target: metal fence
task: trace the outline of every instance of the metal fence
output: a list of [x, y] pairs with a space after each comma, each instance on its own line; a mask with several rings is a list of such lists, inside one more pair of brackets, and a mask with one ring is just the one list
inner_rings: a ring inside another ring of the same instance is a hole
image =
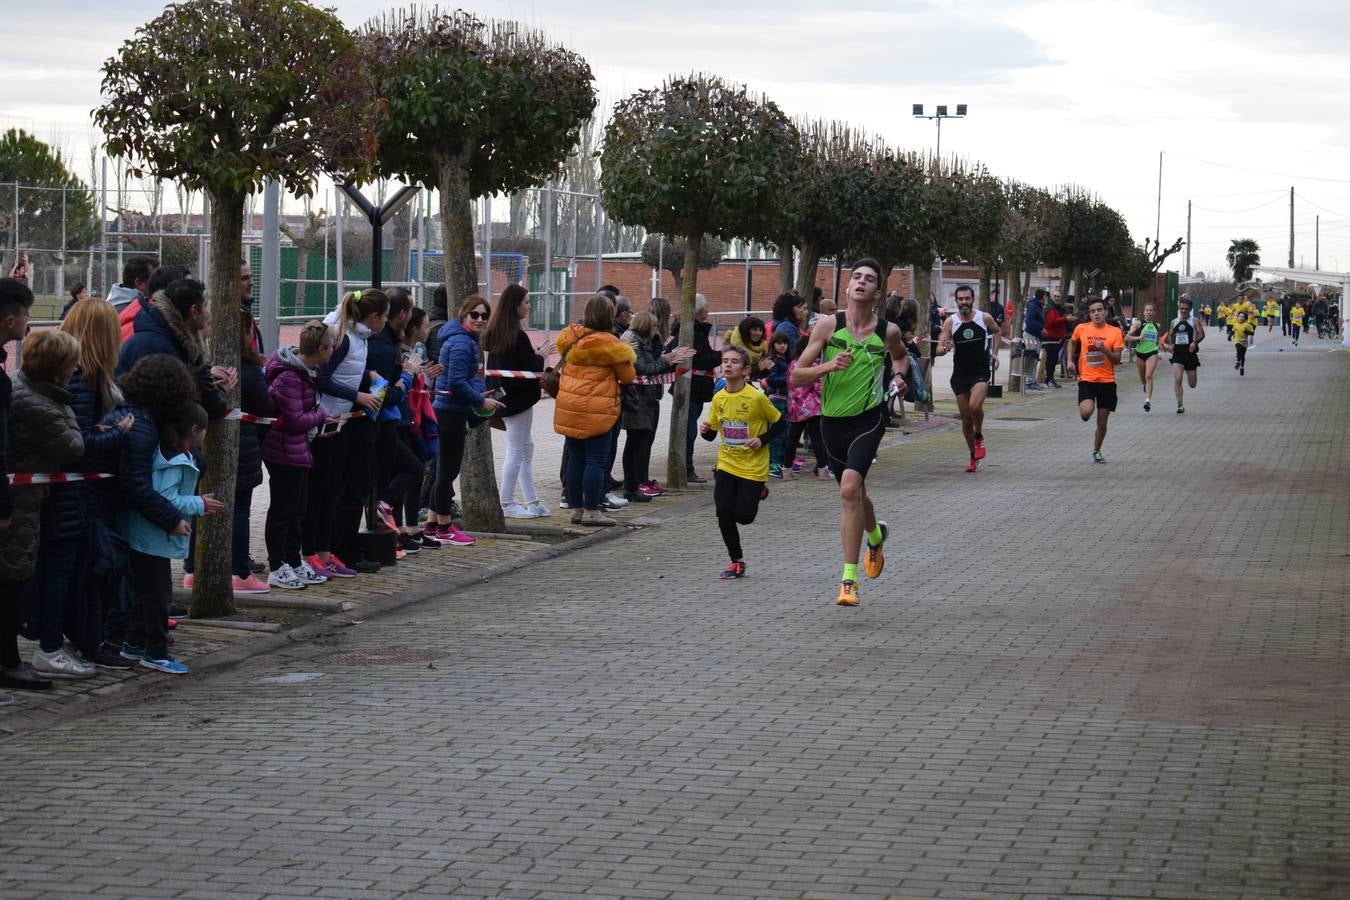
[[[0, 184], [0, 241], [6, 274], [21, 250], [31, 255], [30, 282], [38, 299], [32, 315], [35, 322], [55, 320], [75, 284], [83, 284], [92, 295], [103, 296], [118, 282], [126, 258], [140, 253], [187, 267], [195, 276], [204, 277], [210, 262], [209, 206], [204, 195], [171, 183], [121, 176], [105, 161], [89, 189]], [[510, 283], [524, 283], [536, 297], [530, 327], [555, 329], [572, 317], [576, 297], [588, 295], [603, 282], [604, 255], [640, 251], [645, 232], [607, 222], [597, 194], [551, 183], [547, 187], [476, 200], [473, 212], [480, 290], [492, 297]], [[373, 270], [373, 228], [342, 190], [331, 184], [316, 184], [314, 196], [305, 199], [283, 196], [278, 212], [279, 252], [276, 313], [279, 324], [294, 323], [330, 311], [346, 288], [370, 283]], [[438, 193], [421, 189], [382, 229], [381, 269], [385, 286], [409, 286], [420, 305], [430, 305], [432, 291], [445, 280]], [[244, 254], [254, 273], [255, 305], [262, 292], [262, 255], [268, 235], [264, 227], [263, 194], [250, 197], [245, 208]], [[363, 187], [366, 196], [378, 203], [403, 187], [394, 181]]]

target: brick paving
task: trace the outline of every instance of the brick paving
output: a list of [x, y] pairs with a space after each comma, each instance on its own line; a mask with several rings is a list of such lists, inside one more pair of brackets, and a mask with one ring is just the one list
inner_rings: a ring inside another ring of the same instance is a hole
[[1345, 432], [1350, 420], [1350, 355], [1315, 346], [1281, 352], [1279, 339], [1257, 345], [1240, 379], [1225, 344], [1212, 342], [1185, 417], [1171, 413], [1166, 383], [1149, 415], [1127, 368], [1102, 467], [1088, 462], [1092, 427], [1077, 421], [1072, 387], [993, 414], [985, 427], [991, 453], [980, 473], [966, 476], [960, 432], [937, 429], [893, 443], [872, 471], [871, 492], [894, 529], [886, 574], [864, 585], [860, 609], [836, 609], [837, 503], [827, 482], [778, 483], [745, 537], [750, 577], [718, 582], [724, 554], [707, 508], [252, 659], [225, 672], [179, 680], [159, 698], [56, 724], [0, 743], [7, 803], [0, 807], [0, 895], [32, 897], [320, 897], [461, 896], [1350, 897], [1350, 713], [1345, 588], [1350, 568]]

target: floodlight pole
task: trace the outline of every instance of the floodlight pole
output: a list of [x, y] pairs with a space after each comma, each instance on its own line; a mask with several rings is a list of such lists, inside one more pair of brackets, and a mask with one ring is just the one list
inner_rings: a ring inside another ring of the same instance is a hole
[[949, 114], [945, 105], [937, 105], [934, 114], [924, 115], [924, 104], [912, 104], [914, 118], [932, 120], [936, 121], [937, 140], [935, 154], [935, 159], [941, 159], [941, 123], [943, 119], [962, 119], [967, 116], [968, 104], [958, 104], [956, 114]]

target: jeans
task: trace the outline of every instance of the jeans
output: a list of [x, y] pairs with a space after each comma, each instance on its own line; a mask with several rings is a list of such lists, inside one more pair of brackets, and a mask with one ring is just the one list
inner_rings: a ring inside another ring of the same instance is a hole
[[305, 513], [307, 488], [310, 470], [306, 468], [267, 463], [270, 480], [270, 503], [266, 516], [264, 532], [269, 569], [274, 571], [284, 564], [295, 567], [301, 564], [302, 526]]
[[148, 555], [132, 550], [130, 554], [130, 575], [132, 598], [126, 642], [131, 646], [144, 648], [149, 657], [160, 659], [168, 656], [168, 630], [167, 623], [172, 590], [169, 558]]
[[305, 515], [302, 527], [302, 552], [306, 557], [319, 552], [331, 552], [335, 547], [335, 520], [341, 481], [348, 451], [348, 429], [344, 428], [329, 437], [317, 437], [311, 444], [313, 463], [310, 473]]
[[627, 431], [623, 453], [623, 478], [625, 492], [636, 492], [640, 485], [649, 481], [650, 460], [651, 452], [656, 432], [652, 429], [634, 430]]
[[[791, 467], [793, 458], [784, 459], [784, 453], [786, 441], [786, 430], [770, 441], [770, 464], [781, 467], [785, 465]], [[786, 417], [787, 413], [786, 399], [770, 398], [770, 402], [782, 417]]]
[[[42, 650], [49, 653], [62, 649], [65, 635], [70, 634], [73, 642], [82, 652], [99, 647], [101, 631], [101, 611], [88, 607], [98, 604], [99, 597], [86, 597], [78, 585], [79, 557], [86, 544], [84, 538], [42, 539], [36, 574], [36, 588], [30, 624], [36, 633]], [[93, 622], [94, 637], [87, 636]]]
[[442, 410], [436, 410], [437, 420], [440, 432], [437, 479], [432, 494], [432, 511], [442, 516], [449, 517], [451, 513], [450, 504], [454, 497], [453, 483], [460, 473], [467, 436], [468, 414]]
[[607, 474], [605, 467], [612, 441], [610, 431], [584, 439], [571, 437], [565, 437], [565, 445], [568, 449], [567, 494], [570, 503], [575, 507], [577, 503], [577, 498], [581, 498], [581, 507], [588, 511], [598, 510], [606, 485]]
[[532, 439], [532, 424], [534, 407], [530, 407], [522, 412], [503, 418], [506, 434], [506, 446], [499, 491], [501, 502], [506, 505], [514, 501], [515, 489], [519, 486], [522, 503], [527, 505], [539, 499], [535, 485], [532, 461], [534, 446]]
[[606, 489], [608, 489], [608, 483], [612, 478], [612, 472], [614, 464], [618, 456], [618, 449], [620, 438], [623, 432], [622, 425], [622, 415], [621, 413], [610, 431], [611, 444], [608, 453], [605, 467], [606, 485]]

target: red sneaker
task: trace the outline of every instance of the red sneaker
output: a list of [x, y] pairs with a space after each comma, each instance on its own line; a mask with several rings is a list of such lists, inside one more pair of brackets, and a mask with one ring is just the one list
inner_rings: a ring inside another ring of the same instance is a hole
[[976, 457], [972, 455], [964, 471], [968, 473], [973, 473], [977, 471], [979, 467], [979, 461]]
[[975, 440], [975, 447], [973, 457], [977, 460], [981, 460], [986, 457], [986, 449], [984, 439], [978, 436]]

